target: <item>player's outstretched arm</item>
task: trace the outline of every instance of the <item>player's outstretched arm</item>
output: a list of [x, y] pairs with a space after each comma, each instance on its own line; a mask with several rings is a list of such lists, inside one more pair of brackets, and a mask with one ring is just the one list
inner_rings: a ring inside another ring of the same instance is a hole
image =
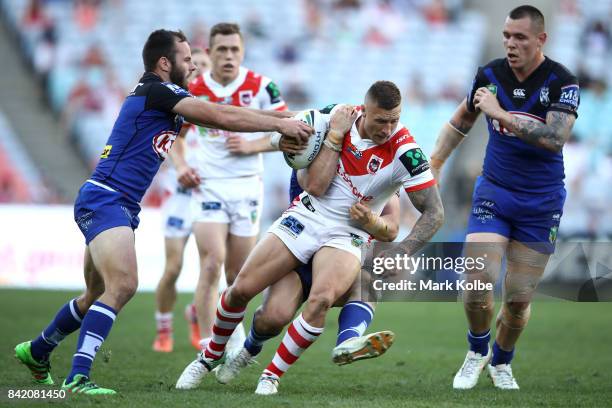
[[399, 245], [408, 255], [412, 255], [426, 244], [443, 224], [444, 220], [444, 210], [439, 193], [439, 189], [434, 186], [408, 193], [409, 198], [417, 210], [421, 212], [421, 216], [417, 220], [410, 233]]
[[306, 142], [313, 131], [312, 128], [303, 122], [297, 120], [286, 118], [280, 118], [268, 115], [261, 114], [254, 110], [228, 105], [215, 104], [192, 98], [183, 98], [174, 106], [173, 111], [185, 117], [187, 121], [201, 126], [210, 127], [233, 131], [244, 132], [271, 132], [276, 131], [288, 137]]
[[465, 98], [458, 107], [448, 123], [446, 123], [440, 131], [434, 147], [434, 151], [431, 153], [430, 160], [431, 169], [435, 179], [439, 182], [441, 170], [445, 162], [457, 146], [461, 143], [473, 126], [478, 116], [478, 112], [470, 112], [467, 108], [467, 101]]
[[399, 232], [400, 210], [400, 201], [398, 195], [394, 194], [386, 204], [380, 216], [374, 214], [366, 204], [359, 202], [353, 205], [349, 210], [351, 218], [361, 224], [364, 230], [374, 237], [377, 241], [386, 242], [391, 242], [395, 240]]
[[336, 173], [343, 141], [346, 134], [350, 129], [356, 118], [358, 113], [353, 106], [345, 105], [335, 111], [330, 120], [330, 127], [323, 145], [320, 151], [307, 169], [298, 170], [298, 180], [300, 185], [310, 194], [314, 196], [321, 196], [325, 194], [332, 180]]

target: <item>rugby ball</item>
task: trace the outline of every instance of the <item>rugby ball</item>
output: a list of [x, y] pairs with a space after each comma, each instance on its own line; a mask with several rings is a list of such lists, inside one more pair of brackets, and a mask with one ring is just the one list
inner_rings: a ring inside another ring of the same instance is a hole
[[306, 149], [298, 154], [290, 153], [284, 153], [284, 158], [288, 165], [294, 169], [302, 169], [308, 167], [311, 162], [312, 162], [319, 152], [323, 144], [328, 128], [329, 124], [327, 119], [327, 115], [321, 114], [317, 109], [310, 109], [298, 113], [294, 118], [302, 121], [311, 126], [316, 132], [310, 136], [307, 144]]

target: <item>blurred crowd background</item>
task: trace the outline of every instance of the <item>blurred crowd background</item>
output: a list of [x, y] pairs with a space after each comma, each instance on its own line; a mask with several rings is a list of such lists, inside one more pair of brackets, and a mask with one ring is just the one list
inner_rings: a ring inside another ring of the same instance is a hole
[[[141, 49], [149, 33], [156, 28], [183, 29], [193, 46], [207, 48], [209, 27], [221, 21], [239, 22], [245, 35], [246, 53], [244, 65], [274, 79], [292, 111], [340, 102], [359, 104], [371, 82], [381, 79], [393, 80], [403, 91], [403, 120], [426, 153], [431, 151], [437, 135], [469, 88], [477, 67], [502, 54], [501, 33], [505, 13], [522, 2], [497, 2], [458, 0], [183, 0], [176, 2], [146, 0], [1, 0], [0, 52], [3, 57], [3, 72], [0, 79], [0, 203], [71, 203], [79, 186], [95, 165], [123, 100], [142, 73]], [[612, 0], [532, 1], [546, 14], [549, 37], [545, 52], [579, 76], [582, 92], [578, 118], [572, 138], [565, 148], [567, 200], [559, 234], [561, 239], [606, 240], [612, 239], [612, 91]], [[480, 172], [487, 135], [482, 120], [444, 169], [442, 184], [447, 221], [437, 240], [462, 240], [474, 181]], [[287, 207], [287, 188], [290, 171], [279, 152], [265, 155], [265, 227]], [[145, 205], [159, 206], [163, 198], [159, 181], [146, 196]], [[416, 215], [404, 196], [404, 230], [408, 229]]]

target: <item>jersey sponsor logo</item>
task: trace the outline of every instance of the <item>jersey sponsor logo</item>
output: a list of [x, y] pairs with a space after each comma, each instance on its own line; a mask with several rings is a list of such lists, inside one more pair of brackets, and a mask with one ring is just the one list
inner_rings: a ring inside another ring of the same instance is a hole
[[525, 89], [519, 88], [513, 90], [513, 96], [516, 98], [525, 98], [526, 96], [526, 94]]
[[109, 157], [110, 154], [113, 146], [111, 145], [106, 145], [101, 155], [100, 154], [100, 158], [104, 159]]
[[349, 142], [349, 143], [346, 148], [346, 150], [352, 154], [356, 159], [361, 159], [363, 156], [362, 152], [358, 150], [356, 146]]
[[169, 151], [177, 136], [177, 133], [173, 131], [162, 131], [153, 137], [152, 145], [154, 151], [162, 161], [166, 159]]
[[178, 95], [189, 95], [189, 94], [186, 90], [179, 86], [175, 84], [171, 83], [164, 82], [163, 85], [164, 85], [168, 88], [174, 93]]
[[549, 88], [547, 87], [542, 87], [540, 91], [539, 99], [541, 104], [546, 107], [548, 107], [550, 104], [549, 93]]
[[330, 114], [332, 110], [338, 104], [332, 104], [328, 105], [319, 111], [320, 113], [325, 114]]
[[307, 195], [306, 195], [300, 200], [306, 208], [310, 211], [314, 213], [315, 211], [315, 209], [313, 205], [312, 204], [310, 197]]
[[295, 217], [291, 216], [287, 216], [280, 222], [279, 226], [290, 235], [295, 238], [304, 230], [304, 225], [298, 221]]
[[494, 84], [489, 84], [485, 86], [493, 95], [497, 95], [497, 86]]
[[265, 88], [267, 92], [270, 97], [270, 102], [271, 104], [275, 104], [281, 102], [282, 100], [281, 96], [280, 91], [277, 86], [274, 82], [270, 82]]
[[356, 234], [352, 233], [350, 233], [351, 240], [351, 244], [354, 246], [358, 248], [362, 246], [364, 243], [364, 239], [360, 236]]
[[347, 183], [352, 193], [358, 200], [366, 202], [371, 200], [375, 197], [371, 196], [364, 196], [357, 188], [353, 183], [349, 175], [342, 169], [339, 163], [337, 169], [337, 174]]
[[430, 166], [427, 158], [420, 148], [416, 148], [407, 151], [402, 155], [400, 156], [400, 160], [411, 176], [415, 176], [424, 172], [430, 169]]
[[239, 102], [241, 106], [250, 106], [253, 99], [253, 91], [251, 90], [246, 90], [242, 91], [239, 91]]
[[367, 166], [367, 170], [369, 174], [374, 175], [382, 165], [383, 161], [383, 159], [373, 154], [369, 160]]
[[575, 84], [561, 87], [561, 94], [559, 99], [559, 103], [569, 105], [576, 110], [578, 108], [579, 94], [579, 86]]
[[203, 208], [201, 209], [206, 211], [210, 210], [220, 210], [222, 205], [221, 204], [220, 202], [202, 202], [201, 207]]
[[183, 227], [184, 221], [183, 219], [177, 217], [169, 216], [167, 220], [167, 226], [172, 228], [176, 228], [179, 229]]

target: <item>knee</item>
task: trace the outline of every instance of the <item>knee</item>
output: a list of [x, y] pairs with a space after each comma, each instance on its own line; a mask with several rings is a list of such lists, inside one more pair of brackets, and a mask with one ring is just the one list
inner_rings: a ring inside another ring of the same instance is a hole
[[310, 314], [317, 316], [324, 315], [332, 306], [334, 302], [334, 294], [330, 291], [326, 291], [328, 292], [311, 293], [307, 301], [306, 308]]
[[256, 332], [265, 335], [278, 335], [282, 330], [291, 320], [293, 316], [291, 316], [287, 313], [279, 308], [267, 308], [259, 307], [256, 311], [254, 317], [254, 324]]
[[125, 304], [133, 297], [137, 290], [138, 285], [138, 281], [137, 277], [125, 276], [120, 281], [113, 285], [112, 289], [112, 294], [116, 299], [119, 304]]
[[178, 277], [181, 271], [183, 264], [182, 257], [173, 256], [169, 256], [166, 261], [165, 274], [166, 278], [175, 281]]
[[494, 303], [492, 297], [489, 293], [480, 291], [465, 291], [463, 297], [464, 295], [464, 307], [466, 311], [471, 312], [488, 312], [494, 310]]
[[246, 306], [251, 299], [256, 295], [250, 287], [246, 281], [238, 279], [225, 291], [225, 298], [226, 302], [233, 306], [237, 307]]
[[505, 302], [502, 307], [500, 315], [502, 324], [510, 328], [518, 329], [525, 327], [529, 319], [531, 310], [529, 302]]

